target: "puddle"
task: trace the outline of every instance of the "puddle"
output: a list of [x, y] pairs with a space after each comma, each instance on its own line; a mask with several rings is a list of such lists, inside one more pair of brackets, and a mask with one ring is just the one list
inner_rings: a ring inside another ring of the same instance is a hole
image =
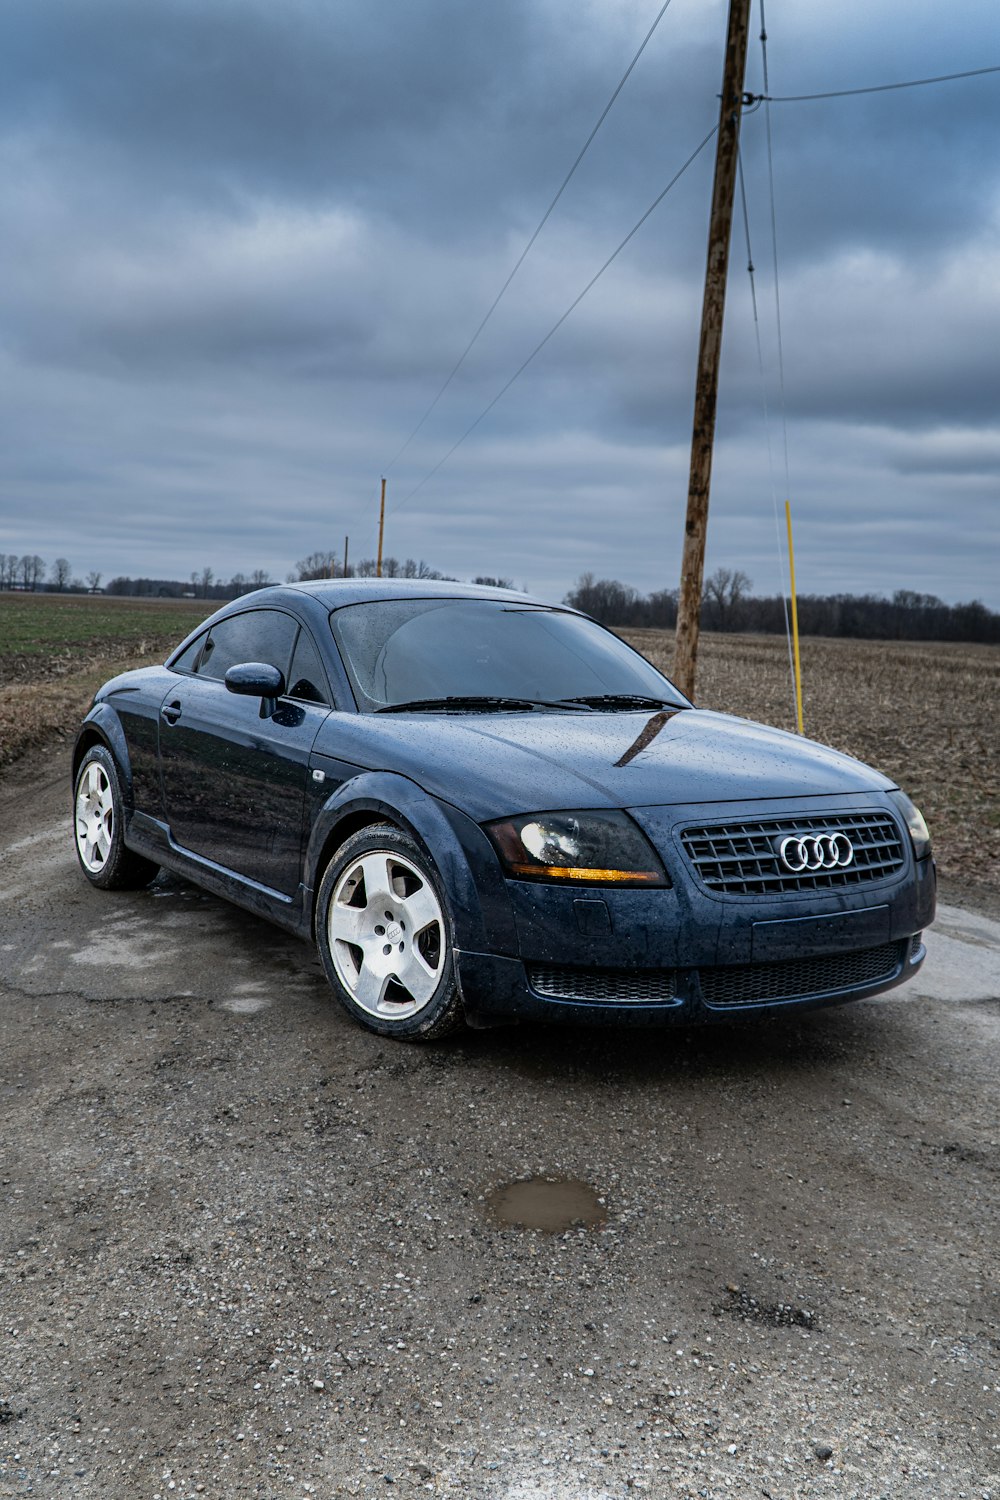
[[940, 909], [940, 921], [926, 933], [928, 956], [917, 981], [921, 991], [937, 1000], [964, 1002], [993, 999], [997, 994], [997, 972], [1000, 955], [1000, 924], [989, 919], [972, 917], [967, 913], [945, 906]]
[[485, 1197], [487, 1215], [494, 1223], [550, 1232], [560, 1232], [579, 1226], [593, 1228], [604, 1224], [607, 1216], [605, 1206], [590, 1185], [582, 1181], [534, 1177], [495, 1187]]
[[266, 992], [262, 993], [255, 981], [234, 987], [236, 991], [221, 1001], [222, 1008], [235, 1014], [254, 1015], [270, 1007], [272, 1003], [271, 995]]
[[61, 824], [56, 826], [51, 826], [8, 845], [5, 852], [8, 856], [33, 847], [41, 843], [49, 842], [62, 844], [66, 839], [66, 832]]
[[67, 955], [72, 963], [108, 969], [139, 969], [145, 971], [156, 965], [174, 966], [182, 957], [182, 948], [168, 942], [149, 937], [137, 922], [119, 921], [113, 926], [109, 923], [104, 932], [98, 932], [88, 945]]

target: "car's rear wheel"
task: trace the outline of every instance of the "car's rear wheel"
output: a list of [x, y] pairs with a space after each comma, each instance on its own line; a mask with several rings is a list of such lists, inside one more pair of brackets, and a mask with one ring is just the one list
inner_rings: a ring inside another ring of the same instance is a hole
[[139, 889], [149, 884], [159, 871], [157, 865], [128, 849], [124, 843], [123, 798], [118, 770], [111, 754], [102, 745], [94, 745], [85, 753], [77, 774], [74, 797], [74, 828], [76, 852], [83, 873], [93, 885], [106, 889]]
[[318, 946], [329, 981], [341, 1004], [358, 1023], [377, 1033], [409, 1040], [435, 1040], [459, 1028], [463, 1022], [461, 1002], [454, 976], [450, 922], [443, 894], [427, 859], [411, 837], [389, 824], [365, 827], [347, 839], [328, 866], [320, 886], [316, 917]]

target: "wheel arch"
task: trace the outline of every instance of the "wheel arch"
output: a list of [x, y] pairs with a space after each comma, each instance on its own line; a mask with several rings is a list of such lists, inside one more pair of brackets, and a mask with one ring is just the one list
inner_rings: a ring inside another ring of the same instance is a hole
[[366, 807], [356, 807], [344, 812], [340, 818], [329, 826], [321, 846], [315, 856], [315, 865], [310, 867], [312, 895], [312, 927], [315, 936], [315, 911], [316, 899], [323, 874], [343, 843], [355, 833], [367, 827], [391, 825], [412, 834], [405, 822], [399, 816]]
[[315, 937], [317, 896], [324, 872], [344, 840], [364, 827], [387, 823], [407, 833], [424, 853], [440, 881], [452, 921], [455, 946], [480, 951], [517, 951], [513, 915], [496, 856], [478, 825], [456, 809], [436, 799], [412, 781], [396, 772], [366, 772], [342, 784], [321, 810], [314, 823], [305, 862], [305, 883], [309, 891], [311, 929]]
[[81, 764], [87, 752], [95, 745], [101, 745], [110, 753], [119, 771], [122, 796], [130, 810], [134, 804], [131, 767], [126, 738], [120, 722], [112, 710], [105, 705], [98, 705], [86, 718], [77, 736], [72, 757], [72, 784], [74, 788]]

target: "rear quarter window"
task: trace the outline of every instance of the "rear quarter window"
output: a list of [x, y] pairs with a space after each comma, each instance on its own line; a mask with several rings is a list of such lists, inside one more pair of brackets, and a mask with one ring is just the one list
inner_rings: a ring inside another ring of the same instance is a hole
[[286, 696], [296, 700], [329, 706], [333, 703], [327, 682], [326, 675], [315, 644], [306, 629], [302, 628], [299, 633], [290, 669]]
[[178, 655], [170, 664], [170, 670], [185, 673], [191, 673], [195, 671], [197, 660], [207, 636], [207, 632], [203, 632]]

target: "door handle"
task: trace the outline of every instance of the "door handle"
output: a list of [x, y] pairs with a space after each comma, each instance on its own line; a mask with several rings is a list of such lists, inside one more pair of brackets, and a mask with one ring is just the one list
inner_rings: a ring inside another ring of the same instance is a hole
[[169, 725], [174, 725], [181, 715], [182, 709], [180, 702], [176, 700], [168, 705], [161, 707], [160, 714], [161, 718]]

